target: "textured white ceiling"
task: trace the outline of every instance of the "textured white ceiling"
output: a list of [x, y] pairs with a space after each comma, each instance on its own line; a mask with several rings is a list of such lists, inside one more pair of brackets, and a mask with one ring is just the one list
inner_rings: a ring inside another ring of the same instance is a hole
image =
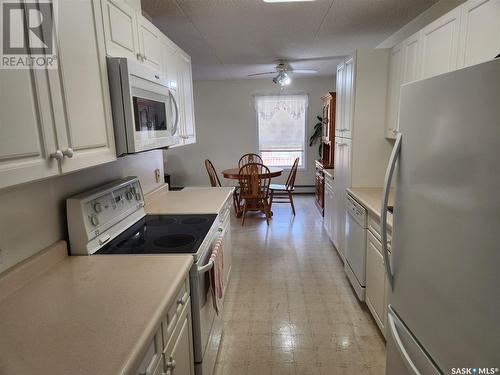
[[294, 69], [317, 69], [320, 75], [334, 74], [336, 65], [341, 58], [357, 48], [373, 48], [396, 31], [436, 2], [438, 0], [317, 0], [313, 2], [291, 3], [266, 3], [261, 0], [142, 0], [142, 9], [166, 35], [192, 56], [193, 72], [195, 80], [245, 78], [248, 74], [272, 70], [279, 59], [290, 61]]

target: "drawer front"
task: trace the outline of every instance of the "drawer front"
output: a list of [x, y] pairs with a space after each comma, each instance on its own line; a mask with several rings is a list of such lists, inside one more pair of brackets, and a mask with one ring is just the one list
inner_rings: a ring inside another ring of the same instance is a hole
[[135, 375], [154, 375], [162, 357], [163, 349], [162, 343], [161, 330], [158, 330], [155, 336], [149, 345], [146, 353], [143, 358], [139, 367]]
[[[372, 235], [380, 242], [381, 240], [381, 234], [380, 219], [379, 219], [373, 215], [369, 215], [368, 220], [368, 228]], [[387, 236], [388, 241], [389, 245], [389, 252], [390, 250], [390, 243], [392, 239], [391, 232], [389, 229]]]
[[163, 341], [163, 347], [166, 347], [168, 340], [175, 328], [175, 327], [184, 308], [188, 304], [190, 296], [189, 279], [187, 277], [177, 293], [174, 301], [168, 310], [167, 314], [162, 323]]

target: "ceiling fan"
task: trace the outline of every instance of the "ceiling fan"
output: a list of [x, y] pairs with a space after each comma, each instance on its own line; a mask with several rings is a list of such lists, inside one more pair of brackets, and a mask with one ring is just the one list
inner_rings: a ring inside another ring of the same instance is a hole
[[274, 71], [249, 74], [248, 77], [252, 77], [256, 76], [276, 74], [276, 75], [273, 79], [274, 83], [282, 87], [289, 85], [291, 83], [291, 79], [290, 74], [296, 73], [305, 74], [315, 74], [319, 72], [317, 70], [309, 69], [293, 69], [288, 63], [284, 62], [279, 62], [276, 66]]

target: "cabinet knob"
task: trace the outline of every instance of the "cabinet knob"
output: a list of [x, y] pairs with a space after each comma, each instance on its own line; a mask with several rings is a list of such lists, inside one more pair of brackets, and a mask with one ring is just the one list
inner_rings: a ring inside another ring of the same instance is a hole
[[67, 148], [66, 150], [62, 152], [63, 155], [69, 158], [72, 158], [74, 156], [74, 152], [72, 148]]
[[170, 356], [169, 360], [166, 365], [166, 366], [168, 370], [172, 370], [175, 369], [176, 365], [176, 361], [171, 357], [173, 356]]
[[55, 152], [49, 155], [51, 159], [60, 160], [62, 160], [64, 157], [64, 153], [60, 150], [56, 150]]

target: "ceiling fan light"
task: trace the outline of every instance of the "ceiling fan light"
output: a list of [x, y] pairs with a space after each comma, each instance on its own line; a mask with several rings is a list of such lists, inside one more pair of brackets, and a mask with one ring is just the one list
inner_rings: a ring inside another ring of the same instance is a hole
[[282, 87], [289, 85], [291, 82], [291, 78], [286, 72], [282, 71], [280, 72], [279, 72], [277, 76], [273, 78], [273, 82], [276, 84], [277, 84]]

